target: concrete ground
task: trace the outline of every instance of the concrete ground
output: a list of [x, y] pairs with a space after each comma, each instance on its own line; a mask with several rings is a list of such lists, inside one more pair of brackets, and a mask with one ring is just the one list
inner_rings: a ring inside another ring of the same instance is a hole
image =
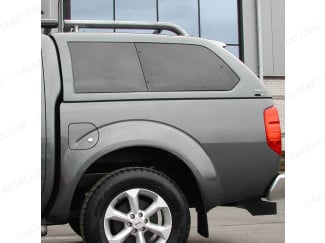
[[[278, 202], [278, 214], [269, 216], [251, 216], [246, 210], [232, 207], [218, 207], [210, 211], [208, 215], [210, 236], [208, 239], [204, 238], [197, 234], [196, 221], [196, 215], [195, 211], [191, 210], [191, 231], [188, 243], [285, 243], [285, 199], [281, 199], [276, 202]], [[48, 227], [48, 235], [42, 238], [42, 243], [81, 243], [82, 241], [80, 237], [74, 233], [68, 225], [63, 225], [61, 226], [54, 226]]]

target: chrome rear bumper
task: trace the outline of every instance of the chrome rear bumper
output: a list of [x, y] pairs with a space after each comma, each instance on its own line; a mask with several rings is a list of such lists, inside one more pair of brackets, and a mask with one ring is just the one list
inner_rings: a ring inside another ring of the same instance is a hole
[[274, 180], [269, 189], [267, 195], [267, 199], [271, 201], [283, 198], [285, 197], [285, 184], [284, 186], [285, 180], [285, 174], [279, 174]]

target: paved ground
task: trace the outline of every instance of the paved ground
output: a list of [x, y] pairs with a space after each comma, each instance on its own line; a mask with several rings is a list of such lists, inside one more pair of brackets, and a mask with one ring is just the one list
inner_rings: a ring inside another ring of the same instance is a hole
[[[196, 233], [196, 214], [191, 210], [191, 219], [192, 221], [190, 237], [188, 243], [285, 243], [285, 227], [284, 223], [285, 217], [284, 218], [285, 210], [284, 199], [276, 201], [278, 202], [278, 214], [270, 216], [251, 216], [246, 210], [229, 207], [221, 207], [211, 210], [208, 215], [209, 221], [209, 227], [210, 235], [209, 239], [205, 239]], [[80, 243], [83, 241], [70, 228], [67, 224], [62, 226], [53, 226], [48, 228], [48, 235], [42, 238], [42, 243]]]

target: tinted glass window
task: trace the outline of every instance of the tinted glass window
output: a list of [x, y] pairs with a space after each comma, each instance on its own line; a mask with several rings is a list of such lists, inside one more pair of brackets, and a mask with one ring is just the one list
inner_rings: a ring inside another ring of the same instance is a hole
[[[151, 21], [165, 21], [172, 22], [179, 25], [185, 29], [190, 35], [203, 37], [208, 39], [221, 41], [231, 46], [226, 49], [239, 58], [239, 52], [240, 46], [239, 39], [238, 8], [238, 0], [144, 0], [87, 0], [71, 0], [71, 10], [69, 5], [70, 1], [64, 1], [66, 12], [71, 13], [71, 19], [92, 19], [123, 20], [130, 21], [134, 20]], [[79, 32], [113, 32], [113, 29], [80, 29]], [[152, 33], [152, 30], [123, 30], [117, 29], [116, 32]], [[167, 35], [175, 35], [173, 32], [163, 31], [162, 34]]]
[[208, 39], [217, 40], [228, 44], [226, 49], [239, 58], [239, 42], [238, 19], [238, 13], [237, 0], [200, 0], [200, 12], [201, 36]]
[[[71, 19], [76, 20], [113, 20], [113, 0], [90, 0], [92, 1], [86, 0], [71, 0], [70, 4], [71, 6], [70, 15], [71, 13]], [[82, 28], [78, 31], [81, 32], [113, 32], [113, 30], [111, 29], [94, 29]], [[64, 1], [65, 4], [68, 4], [68, 1]]]
[[[130, 0], [119, 0], [115, 2], [116, 20], [129, 21], [156, 21], [156, 1], [154, 0], [136, 0], [138, 1]], [[134, 29], [126, 30], [122, 29], [117, 29], [116, 32], [122, 32], [145, 33], [151, 33], [154, 31], [152, 30], [132, 30]]]
[[227, 50], [237, 57], [238, 59], [239, 57], [239, 46], [233, 45], [235, 46], [228, 46], [230, 45], [226, 46], [226, 50]]
[[205, 47], [193, 45], [171, 44], [141, 43], [136, 43], [137, 48], [146, 80], [148, 81], [148, 87], [149, 91], [182, 91], [205, 90], [230, 90], [237, 84], [239, 80], [235, 73], [217, 56]]
[[[191, 35], [197, 36], [199, 35], [198, 26], [198, 1], [196, 0], [177, 1], [173, 0], [158, 0], [159, 21], [164, 21], [171, 22], [177, 24], [181, 26]], [[163, 32], [166, 34], [169, 32]]]
[[77, 20], [84, 19], [89, 20], [93, 19], [97, 20], [99, 19], [108, 20], [112, 20], [113, 18], [113, 10], [112, 8], [113, 4], [113, 0], [90, 0], [92, 1], [86, 0], [71, 0], [71, 19], [79, 19]]
[[201, 36], [205, 38], [210, 39], [221, 41], [228, 44], [238, 44], [238, 21], [237, 0], [200, 0], [201, 22]]
[[115, 2], [116, 11], [116, 20], [137, 21], [156, 21], [156, 1], [154, 0], [136, 0], [138, 1], [130, 0], [119, 0]]
[[138, 57], [133, 43], [111, 43], [89, 42], [71, 42], [69, 45], [72, 63], [75, 91], [78, 93], [94, 93], [117, 92], [132, 92], [147, 91]]

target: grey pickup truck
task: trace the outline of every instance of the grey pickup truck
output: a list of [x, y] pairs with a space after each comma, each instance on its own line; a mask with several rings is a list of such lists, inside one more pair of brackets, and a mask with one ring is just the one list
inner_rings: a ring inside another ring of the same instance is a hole
[[[222, 43], [188, 36], [182, 28], [170, 23], [148, 22], [65, 21], [64, 29], [71, 29], [70, 33], [50, 31], [57, 25], [48, 19], [42, 22], [42, 118], [42, 235], [47, 233], [47, 225], [68, 224], [88, 243], [132, 243], [159, 242], [182, 243], [187, 241], [190, 228], [190, 217], [189, 208], [195, 208], [198, 216], [198, 234], [209, 237], [207, 213], [216, 206], [230, 206], [246, 208], [252, 215], [276, 214], [276, 204], [272, 199], [282, 176], [278, 173], [281, 148], [281, 134], [278, 114], [270, 95], [261, 81], [240, 61], [226, 50]], [[90, 28], [152, 29], [154, 33], [145, 34], [125, 33], [93, 33]], [[168, 30], [176, 35], [164, 35], [160, 32]], [[82, 28], [87, 28], [86, 32], [78, 32]]]

